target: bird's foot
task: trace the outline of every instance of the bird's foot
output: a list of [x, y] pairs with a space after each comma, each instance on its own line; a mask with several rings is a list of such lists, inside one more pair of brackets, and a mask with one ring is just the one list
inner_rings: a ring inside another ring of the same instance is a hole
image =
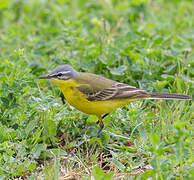
[[103, 129], [104, 127], [104, 125], [102, 121], [100, 123], [100, 127], [98, 132], [97, 135], [99, 135]]

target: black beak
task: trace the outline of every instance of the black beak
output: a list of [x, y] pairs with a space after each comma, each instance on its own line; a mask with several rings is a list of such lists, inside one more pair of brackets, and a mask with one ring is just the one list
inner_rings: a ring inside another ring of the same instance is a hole
[[51, 79], [52, 77], [48, 75], [45, 75], [38, 77], [38, 79]]

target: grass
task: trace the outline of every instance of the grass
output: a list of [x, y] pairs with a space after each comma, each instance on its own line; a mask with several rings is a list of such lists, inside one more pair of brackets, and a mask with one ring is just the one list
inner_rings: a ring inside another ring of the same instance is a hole
[[95, 116], [90, 116], [82, 113], [70, 106], [61, 102], [59, 89], [48, 81], [38, 80], [37, 76], [45, 74], [60, 64], [71, 64], [76, 70], [94, 73], [150, 91], [161, 92], [182, 93], [192, 96], [194, 91], [193, 80], [194, 75], [193, 71], [194, 45], [193, 41], [194, 27], [194, 9], [192, 5], [193, 0], [174, 0], [170, 1], [164, 0], [144, 0], [118, 1], [114, 0], [98, 1], [89, 0], [82, 1], [54, 0], [50, 1], [44, 0], [39, 1], [31, 0], [26, 1], [20, 0], [0, 0], [0, 151], [0, 179], [90, 179], [92, 175], [96, 180], [105, 179], [193, 179], [193, 115], [194, 107], [192, 101], [162, 101], [150, 100], [134, 102], [123, 108], [115, 111], [104, 119], [105, 128], [100, 137], [94, 137], [98, 130]]

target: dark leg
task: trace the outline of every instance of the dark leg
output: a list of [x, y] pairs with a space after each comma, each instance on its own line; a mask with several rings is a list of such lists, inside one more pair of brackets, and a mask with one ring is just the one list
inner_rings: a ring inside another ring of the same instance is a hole
[[103, 129], [104, 127], [103, 121], [100, 122], [100, 127], [98, 133], [97, 134], [99, 135]]
[[108, 113], [103, 115], [102, 114], [102, 119], [103, 119], [108, 115], [110, 114]]
[[103, 120], [108, 114], [109, 113], [105, 114], [99, 117], [99, 121], [98, 119], [97, 124], [100, 124], [100, 128], [98, 132], [98, 136], [100, 134], [104, 127]]
[[61, 92], [60, 96], [63, 104], [65, 104], [65, 98], [62, 92]]
[[[103, 119], [108, 115], [110, 114], [109, 113], [102, 115], [101, 119], [102, 118]], [[96, 123], [97, 124], [101, 123], [100, 122], [99, 119]]]
[[[100, 119], [96, 122], [96, 124], [100, 124], [100, 127], [98, 131], [97, 136], [97, 138], [103, 129], [104, 127], [103, 120], [102, 122], [103, 118], [104, 118], [110, 113], [106, 113], [108, 114], [105, 114], [101, 116], [97, 117]], [[93, 144], [90, 144], [88, 148], [90, 152], [92, 145]], [[96, 149], [97, 145], [97, 143], [95, 143], [95, 145], [94, 149]]]

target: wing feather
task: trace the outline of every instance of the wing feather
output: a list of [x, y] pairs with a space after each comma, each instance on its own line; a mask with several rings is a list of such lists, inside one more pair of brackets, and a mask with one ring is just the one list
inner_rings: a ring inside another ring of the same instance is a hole
[[149, 96], [149, 95], [146, 91], [138, 89], [138, 88], [125, 84], [116, 82], [109, 88], [106, 88], [102, 90], [94, 90], [89, 84], [81, 85], [77, 88], [88, 97], [86, 98], [90, 101], [99, 101], [112, 99], [121, 98], [128, 98], [132, 99], [145, 98]]

